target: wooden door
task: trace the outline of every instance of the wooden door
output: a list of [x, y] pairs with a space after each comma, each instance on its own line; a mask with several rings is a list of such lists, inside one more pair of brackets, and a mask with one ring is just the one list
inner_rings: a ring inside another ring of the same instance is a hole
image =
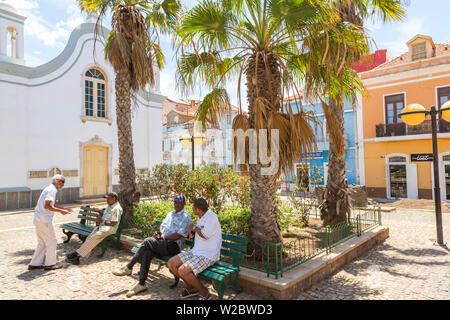
[[83, 196], [91, 196], [102, 195], [106, 194], [107, 190], [108, 182], [108, 148], [100, 146], [86, 146], [84, 149], [84, 185], [83, 183], [84, 192]]

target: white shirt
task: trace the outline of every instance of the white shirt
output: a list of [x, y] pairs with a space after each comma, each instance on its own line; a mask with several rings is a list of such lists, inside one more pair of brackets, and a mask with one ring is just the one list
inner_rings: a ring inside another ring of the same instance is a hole
[[[104, 213], [102, 217], [102, 222], [99, 226], [99, 230], [103, 231], [107, 231], [111, 233], [112, 234], [116, 233], [119, 226], [120, 221], [123, 210], [118, 201], [111, 206], [107, 206]], [[108, 226], [104, 224], [105, 221], [116, 222], [118, 223], [114, 226]]]
[[191, 252], [195, 255], [203, 256], [209, 259], [216, 261], [220, 261], [220, 251], [222, 244], [221, 227], [217, 216], [212, 210], [208, 210], [202, 217], [198, 219], [196, 226], [200, 228], [203, 235], [206, 239], [197, 234], [195, 236], [194, 246]]
[[56, 201], [57, 188], [52, 184], [48, 186], [42, 191], [42, 192], [35, 208], [34, 217], [37, 220], [43, 222], [52, 222], [54, 212], [48, 210], [43, 207], [45, 207], [45, 203], [46, 199], [51, 201], [51, 205], [54, 205]]

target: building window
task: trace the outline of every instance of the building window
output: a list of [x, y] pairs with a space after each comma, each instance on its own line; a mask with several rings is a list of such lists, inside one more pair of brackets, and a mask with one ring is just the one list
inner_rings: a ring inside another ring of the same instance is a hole
[[389, 158], [389, 171], [390, 193], [390, 198], [407, 198], [407, 176], [406, 169], [407, 159], [402, 156], [394, 156]]
[[424, 59], [427, 57], [426, 54], [426, 44], [425, 42], [420, 44], [414, 45], [412, 47], [412, 61], [414, 61]]
[[209, 141], [208, 146], [209, 147], [211, 151], [215, 151], [215, 138], [213, 137], [211, 137]]
[[404, 94], [400, 94], [398, 95], [394, 95], [385, 97], [385, 104], [386, 124], [390, 124], [401, 123], [403, 122], [400, 116], [405, 104], [404, 99]]
[[[440, 88], [439, 87], [438, 92], [439, 110], [446, 102], [450, 100], [450, 87], [446, 87], [444, 88]], [[440, 114], [440, 117], [442, 117], [442, 114]]]
[[85, 87], [84, 91], [85, 97], [84, 96], [85, 110], [85, 116], [92, 117], [102, 118], [106, 118], [106, 81], [105, 77], [103, 73], [97, 69], [91, 68], [85, 74]]

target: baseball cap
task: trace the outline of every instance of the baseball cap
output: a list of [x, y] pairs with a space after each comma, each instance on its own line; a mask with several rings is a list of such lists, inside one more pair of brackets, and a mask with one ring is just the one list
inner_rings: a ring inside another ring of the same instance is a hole
[[174, 199], [174, 202], [186, 202], [185, 197], [184, 195], [180, 194], [178, 195], [176, 195]]
[[114, 198], [118, 199], [118, 194], [115, 192], [111, 192], [109, 193], [105, 195], [104, 194], [104, 198], [116, 197]]

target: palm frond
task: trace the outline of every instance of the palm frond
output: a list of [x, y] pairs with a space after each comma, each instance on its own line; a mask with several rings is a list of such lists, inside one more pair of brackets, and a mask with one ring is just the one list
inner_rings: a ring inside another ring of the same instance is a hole
[[230, 110], [231, 108], [229, 97], [225, 89], [221, 88], [216, 88], [204, 97], [202, 102], [198, 108], [196, 113], [196, 117], [202, 124], [205, 129], [205, 124], [207, 118], [211, 123], [216, 124], [218, 123], [223, 113]]

